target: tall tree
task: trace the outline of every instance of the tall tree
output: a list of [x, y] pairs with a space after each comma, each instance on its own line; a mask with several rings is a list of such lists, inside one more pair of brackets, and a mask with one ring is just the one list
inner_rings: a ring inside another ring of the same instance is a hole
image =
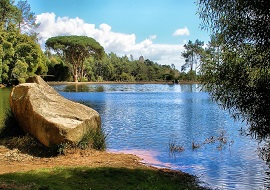
[[11, 29], [15, 27], [17, 24], [20, 18], [21, 14], [19, 10], [16, 6], [12, 5], [14, 4], [14, 1], [10, 0], [1, 0], [0, 3], [0, 24], [2, 29], [5, 30]]
[[42, 74], [47, 72], [47, 68], [45, 64], [45, 60], [44, 55], [39, 46], [32, 38], [25, 34], [20, 34], [17, 30], [11, 31], [6, 31], [0, 30], [0, 67], [1, 65], [0, 72], [0, 81], [11, 84], [18, 81], [23, 83], [30, 76], [37, 74]]
[[20, 16], [18, 22], [18, 27], [21, 32], [23, 31], [23, 33], [27, 33], [31, 35], [32, 35], [36, 32], [33, 31], [40, 25], [38, 24], [36, 24], [36, 18], [35, 13], [31, 11], [30, 3], [29, 5], [27, 2], [27, 0], [21, 0], [17, 2], [17, 7], [20, 12]]
[[94, 56], [98, 58], [102, 58], [104, 55], [104, 50], [102, 46], [95, 40], [92, 38], [84, 36], [56, 36], [58, 37], [53, 37], [48, 39], [46, 42], [46, 47], [53, 50], [65, 60], [73, 76], [74, 80], [74, 82], [78, 82], [78, 76], [80, 73], [80, 79], [84, 78], [83, 77], [84, 67], [84, 62], [87, 57]]
[[194, 65], [196, 65], [195, 68], [195, 72], [197, 68], [197, 63], [198, 63], [200, 59], [200, 55], [203, 49], [204, 42], [197, 39], [193, 44], [193, 42], [189, 40], [189, 42], [188, 43], [184, 45], [185, 50], [182, 54], [182, 58], [183, 56], [185, 59], [185, 63], [182, 67], [181, 69], [182, 71], [186, 69], [189, 65], [192, 72], [194, 69]]
[[213, 99], [222, 104], [223, 107], [227, 109], [237, 118], [243, 118], [247, 120], [250, 125], [250, 130], [252, 134], [259, 138], [270, 138], [270, 39], [270, 5], [268, 0], [198, 0], [199, 10], [199, 14], [203, 22], [201, 27], [211, 31], [214, 37], [210, 46], [203, 60], [203, 82], [206, 88], [208, 88]]

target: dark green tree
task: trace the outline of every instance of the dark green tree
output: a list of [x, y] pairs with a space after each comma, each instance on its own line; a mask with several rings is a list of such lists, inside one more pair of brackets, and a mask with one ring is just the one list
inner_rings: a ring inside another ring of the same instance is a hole
[[58, 37], [53, 37], [48, 39], [46, 42], [46, 47], [53, 50], [60, 56], [64, 59], [70, 70], [73, 76], [74, 82], [78, 82], [78, 78], [82, 79], [84, 74], [84, 62], [88, 57], [93, 56], [94, 56], [99, 59], [103, 58], [104, 54], [104, 50], [102, 46], [95, 40], [92, 38], [84, 36], [56, 36]]
[[190, 39], [188, 43], [184, 45], [185, 50], [182, 54], [182, 58], [183, 56], [185, 59], [185, 63], [182, 67], [181, 70], [183, 71], [190, 66], [190, 70], [193, 71], [194, 69], [194, 65], [196, 65], [195, 72], [197, 68], [197, 65], [200, 61], [201, 54], [203, 50], [203, 48], [204, 42], [197, 39], [194, 43], [193, 43]]
[[46, 65], [47, 63], [48, 69], [47, 76], [44, 77], [44, 80], [47, 81], [70, 81], [71, 77], [72, 78], [70, 74], [69, 69], [61, 59], [61, 58], [56, 55], [52, 55], [50, 52], [46, 51], [45, 54], [47, 58], [46, 61]]
[[229, 110], [235, 118], [241, 118], [246, 120], [250, 125], [250, 130], [252, 134], [261, 139], [270, 138], [270, 39], [270, 5], [268, 0], [198, 0], [200, 18], [202, 19], [202, 28], [207, 29], [212, 33], [212, 40], [208, 48], [203, 56], [202, 81], [204, 85], [210, 92], [211, 96], [225, 108]]

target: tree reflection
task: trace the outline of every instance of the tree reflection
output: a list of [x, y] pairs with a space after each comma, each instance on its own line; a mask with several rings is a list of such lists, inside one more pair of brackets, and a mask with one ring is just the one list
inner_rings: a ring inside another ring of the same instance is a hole
[[63, 91], [68, 92], [104, 92], [105, 90], [104, 86], [100, 85], [96, 85], [82, 84], [73, 84], [71, 85], [66, 85], [63, 90]]

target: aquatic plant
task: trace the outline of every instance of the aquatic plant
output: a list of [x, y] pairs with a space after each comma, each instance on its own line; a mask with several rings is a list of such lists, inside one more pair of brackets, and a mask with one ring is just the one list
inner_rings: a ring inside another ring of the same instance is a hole
[[185, 148], [182, 146], [176, 144], [175, 140], [171, 140], [169, 143], [169, 149], [170, 153], [181, 152], [185, 151]]
[[200, 148], [202, 146], [199, 144], [194, 143], [196, 142], [192, 142], [192, 150], [194, 150]]

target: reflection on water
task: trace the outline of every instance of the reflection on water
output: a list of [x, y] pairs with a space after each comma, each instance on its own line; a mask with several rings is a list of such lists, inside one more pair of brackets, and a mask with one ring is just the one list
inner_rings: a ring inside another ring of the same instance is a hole
[[81, 84], [72, 84], [74, 85], [59, 86], [55, 86], [56, 88], [60, 88], [57, 90], [61, 90], [61, 87], [63, 91], [68, 92], [102, 92], [104, 91], [104, 87], [102, 86], [89, 86]]
[[[246, 136], [239, 136], [239, 130], [246, 127], [244, 123], [234, 122], [226, 111], [222, 110], [214, 103], [210, 99], [208, 93], [200, 91], [199, 85], [175, 85], [127, 84], [123, 85], [117, 84], [108, 84], [102, 85], [88, 85], [89, 92], [63, 92], [66, 86], [54, 86], [62, 95], [69, 99], [81, 102], [93, 108], [99, 112], [101, 116], [104, 130], [108, 134], [107, 141], [107, 146], [109, 150], [132, 153], [141, 156], [147, 163], [161, 167], [169, 167], [173, 169], [178, 169], [200, 177], [200, 179], [215, 188], [228, 189], [267, 189], [269, 182], [267, 175], [270, 171], [268, 167], [263, 160], [259, 158], [257, 150], [257, 143]], [[185, 149], [170, 155], [169, 144], [172, 140], [176, 144]], [[212, 138], [215, 138], [215, 143], [204, 143]], [[101, 86], [104, 92], [98, 92], [94, 90]], [[201, 145], [199, 148], [193, 148], [193, 143]], [[226, 140], [226, 143], [220, 143]], [[222, 141], [220, 137], [224, 138]]]
[[169, 91], [174, 92], [197, 92], [201, 91], [200, 85], [196, 84], [192, 85], [187, 84], [177, 85], [171, 85], [163, 84], [165, 85], [147, 84], [87, 84], [74, 84], [70, 85], [53, 85], [54, 88], [59, 91], [72, 92], [165, 92]]

